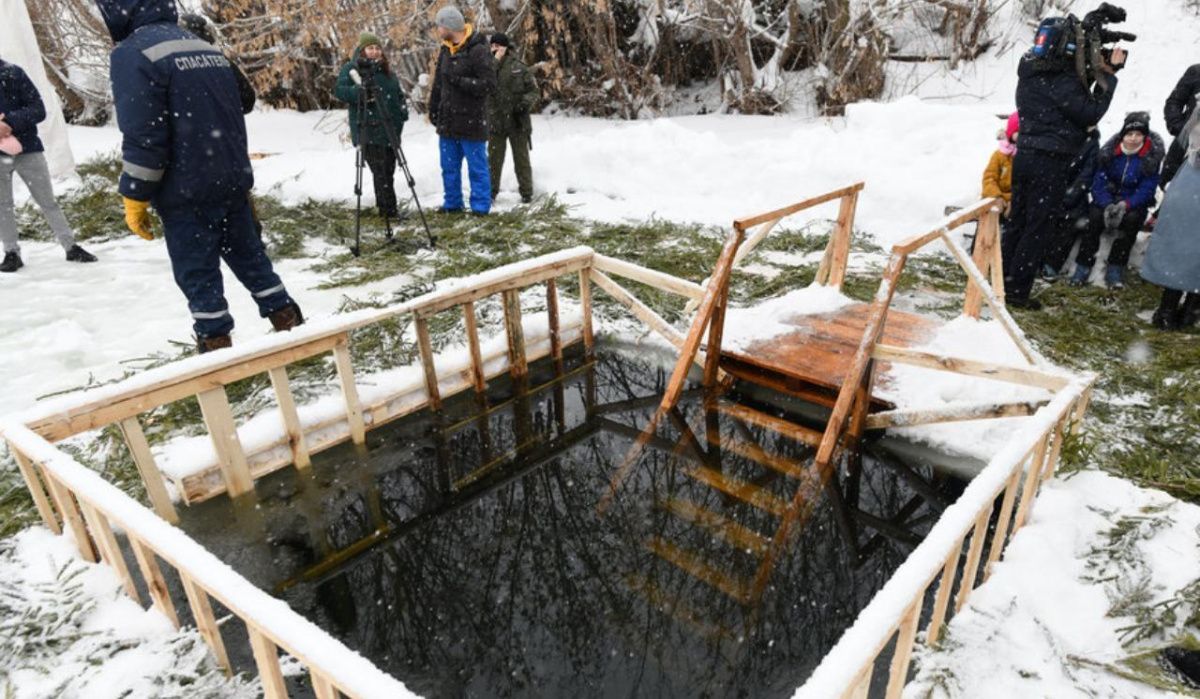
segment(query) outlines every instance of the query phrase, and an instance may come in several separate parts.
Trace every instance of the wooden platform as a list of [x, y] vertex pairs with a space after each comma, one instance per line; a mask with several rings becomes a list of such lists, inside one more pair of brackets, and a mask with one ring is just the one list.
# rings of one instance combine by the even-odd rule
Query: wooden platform
[[[720, 367], [733, 376], [824, 405], [832, 406], [851, 366], [864, 334], [871, 308], [869, 304], [860, 303], [844, 307], [833, 313], [798, 315], [784, 322], [795, 327], [794, 331], [752, 343], [738, 351], [722, 348]], [[888, 315], [882, 339], [885, 344], [908, 348], [922, 345], [930, 341], [941, 324], [937, 319], [892, 309]], [[895, 406], [873, 395], [873, 408], [890, 409]]]

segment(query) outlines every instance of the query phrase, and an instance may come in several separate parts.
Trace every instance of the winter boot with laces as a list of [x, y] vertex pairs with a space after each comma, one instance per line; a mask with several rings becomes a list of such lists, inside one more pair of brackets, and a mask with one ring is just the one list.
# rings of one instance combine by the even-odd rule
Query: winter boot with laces
[[83, 263], [90, 263], [98, 261], [95, 256], [76, 244], [71, 247], [66, 253], [66, 260], [70, 262]]
[[1179, 327], [1184, 328], [1194, 327], [1200, 320], [1200, 293], [1190, 293], [1187, 294], [1179, 311], [1178, 320]]
[[231, 348], [233, 343], [230, 335], [219, 335], [208, 337], [197, 337], [197, 349], [200, 354], [205, 354], [217, 350]]
[[305, 323], [304, 318], [300, 308], [297, 304], [293, 303], [270, 314], [268, 317], [275, 331], [280, 332], [288, 331]]
[[11, 273], [15, 272], [24, 266], [23, 262], [18, 252], [6, 252], [3, 259], [0, 263], [0, 273]]

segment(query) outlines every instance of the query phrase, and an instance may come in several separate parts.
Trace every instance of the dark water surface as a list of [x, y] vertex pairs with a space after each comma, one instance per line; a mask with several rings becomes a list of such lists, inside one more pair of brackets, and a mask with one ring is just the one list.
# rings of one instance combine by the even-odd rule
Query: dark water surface
[[[860, 471], [843, 467], [825, 482], [811, 474], [811, 448], [707, 406], [693, 391], [628, 469], [620, 468], [638, 433], [647, 425], [667, 380], [671, 358], [602, 345], [594, 364], [570, 356], [561, 377], [547, 361], [534, 366], [528, 390], [496, 381], [484, 407], [473, 393], [448, 401], [443, 417], [422, 413], [371, 432], [366, 451], [348, 445], [317, 456], [308, 475], [289, 469], [259, 481], [257, 497], [235, 502], [222, 498], [183, 511], [184, 529], [237, 570], [426, 697], [785, 697], [796, 689], [958, 493], [962, 485], [926, 463], [901, 463], [869, 444]], [[796, 534], [774, 557], [762, 548], [783, 521], [770, 507], [789, 503], [806, 482]], [[772, 405], [736, 393], [726, 398], [776, 414], [800, 406]], [[714, 479], [734, 488], [750, 486], [736, 498], [713, 486]]]

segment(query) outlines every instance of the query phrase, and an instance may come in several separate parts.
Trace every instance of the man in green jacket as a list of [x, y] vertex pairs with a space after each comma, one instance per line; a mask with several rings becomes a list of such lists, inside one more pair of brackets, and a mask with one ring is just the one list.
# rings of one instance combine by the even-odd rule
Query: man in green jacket
[[399, 219], [400, 215], [394, 182], [397, 165], [396, 144], [390, 143], [385, 118], [389, 122], [396, 138], [400, 138], [404, 122], [409, 118], [406, 99], [396, 75], [391, 69], [379, 37], [364, 32], [351, 60], [342, 67], [334, 92], [335, 97], [349, 105], [349, 122], [353, 145], [362, 146], [364, 158], [372, 173], [378, 211], [381, 216], [390, 219]]
[[511, 143], [516, 174], [518, 178], [520, 195], [524, 203], [531, 203], [533, 196], [533, 178], [530, 156], [532, 128], [530, 114], [539, 95], [538, 88], [530, 70], [511, 50], [510, 38], [501, 32], [491, 35], [490, 45], [497, 62], [498, 89], [490, 94], [488, 101], [490, 130], [489, 157], [493, 202], [499, 192], [507, 145]]

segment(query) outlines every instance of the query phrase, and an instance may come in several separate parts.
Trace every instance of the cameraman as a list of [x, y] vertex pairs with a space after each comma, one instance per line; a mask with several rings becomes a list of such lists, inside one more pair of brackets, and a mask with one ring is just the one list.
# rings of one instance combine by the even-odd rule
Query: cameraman
[[406, 99], [398, 80], [391, 69], [379, 38], [373, 34], [363, 32], [351, 60], [342, 67], [334, 92], [335, 98], [349, 105], [349, 121], [353, 145], [362, 147], [365, 160], [372, 173], [378, 214], [387, 219], [401, 219], [394, 183], [397, 160], [395, 148], [388, 137], [388, 122], [398, 139], [408, 118]]
[[[1093, 89], [1076, 73], [1073, 54], [1067, 59], [1052, 46], [1046, 46], [1039, 31], [1039, 45], [1022, 57], [1018, 71], [1019, 80], [1016, 95], [1017, 109], [1020, 115], [1021, 146], [1015, 158], [1011, 225], [1002, 245], [1006, 276], [1007, 305], [1034, 310], [1042, 308], [1040, 302], [1029, 297], [1047, 249], [1055, 239], [1056, 224], [1071, 178], [1071, 163], [1085, 146], [1089, 130], [1096, 126], [1108, 110], [1117, 86], [1116, 71], [1123, 67], [1128, 53], [1118, 48], [1100, 58], [1096, 66], [1106, 86]], [[1068, 44], [1068, 31], [1063, 30], [1052, 41]]]

